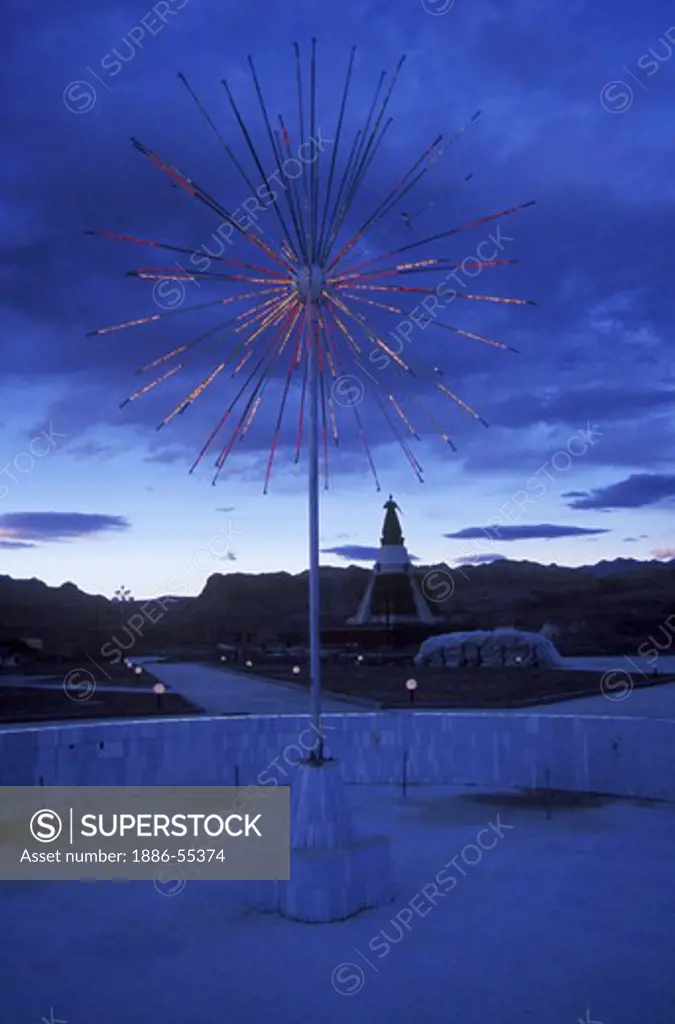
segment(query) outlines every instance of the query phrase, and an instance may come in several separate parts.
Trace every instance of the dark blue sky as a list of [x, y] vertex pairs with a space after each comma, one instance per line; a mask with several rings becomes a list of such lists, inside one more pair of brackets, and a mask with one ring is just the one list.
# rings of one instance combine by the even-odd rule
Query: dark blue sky
[[[381, 69], [391, 72], [402, 52], [408, 57], [390, 109], [394, 120], [369, 174], [357, 215], [379, 200], [438, 131], [448, 137], [480, 107], [482, 116], [437, 162], [402, 207], [414, 216], [413, 234], [396, 209], [367, 244], [374, 253], [535, 198], [537, 205], [503, 221], [504, 256], [520, 263], [484, 271], [472, 286], [476, 291], [535, 299], [535, 308], [455, 302], [450, 322], [513, 345], [516, 356], [431, 327], [410, 336], [410, 360], [443, 360], [448, 385], [487, 419], [489, 431], [438, 396], [433, 405], [459, 448], [456, 456], [431, 432], [414, 448], [426, 472], [421, 486], [375, 415], [372, 381], [362, 376], [363, 414], [373, 435], [383, 492], [393, 491], [401, 506], [407, 542], [422, 562], [502, 556], [577, 564], [618, 556], [649, 557], [672, 550], [671, 511], [674, 494], [671, 360], [675, 256], [672, 170], [675, 31], [659, 1], [605, 5], [547, 0], [396, 0], [387, 3], [260, 0], [250, 5], [191, 0], [60, 5], [22, 3], [10, 1], [3, 24], [5, 102], [2, 113], [2, 379], [0, 509], [1, 572], [110, 593], [122, 582], [140, 596], [163, 590], [178, 577], [195, 593], [211, 571], [300, 570], [306, 563], [302, 474], [283, 447], [268, 497], [260, 493], [276, 406], [272, 397], [215, 490], [209, 466], [189, 477], [187, 468], [231, 395], [231, 381], [217, 385], [185, 416], [158, 434], [154, 428], [195, 379], [119, 410], [119, 403], [137, 387], [136, 368], [214, 325], [206, 312], [103, 337], [85, 337], [90, 329], [155, 312], [152, 284], [125, 277], [127, 268], [171, 263], [151, 251], [84, 236], [86, 230], [109, 230], [200, 248], [220, 222], [152, 168], [128, 143], [132, 135], [195, 178], [232, 210], [249, 194], [175, 75], [184, 71], [242, 160], [246, 153], [219, 79], [226, 76], [246, 116], [262, 139], [246, 58], [253, 55], [270, 108], [294, 125], [293, 41], [319, 40], [319, 126], [331, 138], [350, 46], [357, 45], [353, 94], [345, 126], [350, 135], [363, 123]], [[385, 493], [376, 495], [356, 434], [346, 421], [322, 520], [326, 562], [368, 554], [378, 538]], [[471, 257], [495, 225], [460, 234], [444, 243], [441, 254], [458, 262]], [[207, 353], [194, 383], [214, 364]], [[472, 171], [472, 181], [456, 190], [450, 186]]]

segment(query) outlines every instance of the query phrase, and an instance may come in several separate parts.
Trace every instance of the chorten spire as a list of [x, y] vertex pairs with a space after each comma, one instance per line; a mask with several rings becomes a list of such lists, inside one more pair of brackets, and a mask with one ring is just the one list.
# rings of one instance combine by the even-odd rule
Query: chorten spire
[[414, 571], [409, 553], [406, 549], [398, 516], [400, 509], [391, 495], [384, 505], [385, 514], [378, 556], [364, 596], [355, 615], [348, 621], [348, 625], [361, 626], [383, 626], [389, 631], [395, 627], [433, 625], [438, 621], [421, 590]]
[[393, 499], [391, 493], [389, 498], [383, 507], [386, 511], [381, 539], [381, 545], [386, 546], [400, 546], [404, 544], [404, 540], [400, 524], [397, 513], [400, 509]]

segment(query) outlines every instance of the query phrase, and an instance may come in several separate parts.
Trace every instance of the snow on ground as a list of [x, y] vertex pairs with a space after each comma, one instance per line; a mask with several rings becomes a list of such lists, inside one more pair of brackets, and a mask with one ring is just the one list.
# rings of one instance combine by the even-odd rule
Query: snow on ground
[[[334, 925], [302, 925], [244, 909], [241, 884], [188, 881], [181, 892], [171, 883], [0, 883], [2, 914], [0, 1019], [8, 1024], [34, 1024], [50, 1015], [69, 1024], [272, 1024], [347, 1024], [575, 1024], [588, 1019], [609, 1024], [672, 1024], [674, 1013], [675, 888], [671, 878], [675, 807], [612, 801], [572, 809], [554, 806], [551, 817], [519, 795], [424, 787], [410, 790], [407, 797], [388, 787], [349, 787], [359, 825], [391, 835], [398, 894], [390, 905]], [[427, 888], [447, 865], [439, 883], [446, 895]]]

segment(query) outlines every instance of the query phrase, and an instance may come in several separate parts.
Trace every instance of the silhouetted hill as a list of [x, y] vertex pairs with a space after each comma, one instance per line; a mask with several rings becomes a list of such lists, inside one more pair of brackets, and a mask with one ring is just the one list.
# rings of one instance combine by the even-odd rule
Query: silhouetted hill
[[[675, 562], [647, 562], [619, 559], [578, 568], [503, 560], [487, 564], [451, 569], [446, 564], [418, 569], [420, 579], [428, 578], [427, 595], [446, 598], [434, 606], [447, 623], [439, 631], [508, 626], [538, 631], [546, 624], [556, 629], [555, 642], [564, 654], [633, 653], [674, 612]], [[307, 572], [294, 575], [282, 572], [254, 575], [235, 573], [211, 575], [199, 597], [164, 599], [164, 608], [155, 598], [121, 604], [84, 593], [71, 583], [50, 588], [38, 579], [18, 580], [0, 576], [0, 643], [22, 635], [43, 637], [46, 649], [93, 651], [109, 640], [125, 649], [137, 630], [133, 651], [230, 642], [271, 640], [276, 637], [302, 643], [307, 620]], [[323, 623], [326, 628], [340, 627], [355, 612], [371, 570], [352, 566], [345, 568], [324, 567], [321, 571]]]
[[654, 568], [659, 567], [663, 569], [667, 569], [673, 566], [675, 560], [663, 561], [658, 560], [644, 561], [633, 559], [619, 558], [611, 561], [603, 560], [594, 565], [582, 567], [589, 573], [597, 577], [610, 577], [634, 571], [641, 573], [650, 568]]

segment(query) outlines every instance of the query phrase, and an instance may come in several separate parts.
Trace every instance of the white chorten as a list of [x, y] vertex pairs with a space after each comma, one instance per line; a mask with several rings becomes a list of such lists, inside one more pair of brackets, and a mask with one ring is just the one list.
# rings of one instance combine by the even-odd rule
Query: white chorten
[[433, 614], [419, 587], [404, 541], [397, 513], [399, 509], [391, 495], [384, 506], [386, 511], [381, 539], [379, 554], [365, 593], [355, 616], [349, 619], [347, 625], [368, 626], [383, 625], [387, 627], [416, 624], [433, 625], [442, 620]]

